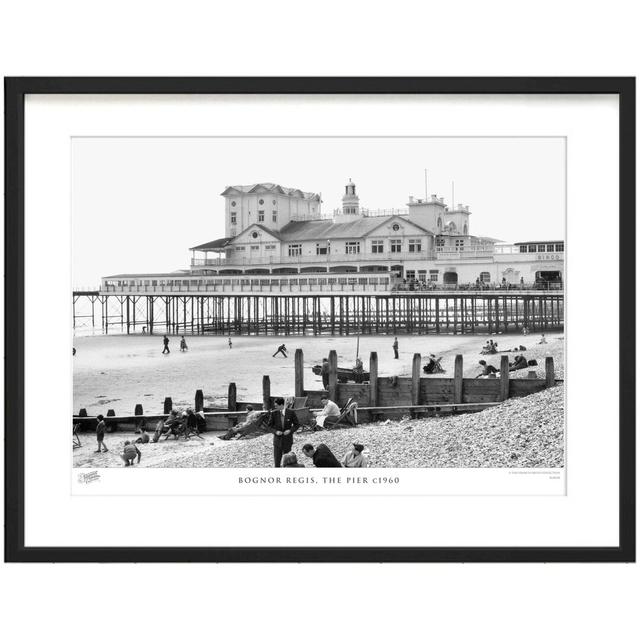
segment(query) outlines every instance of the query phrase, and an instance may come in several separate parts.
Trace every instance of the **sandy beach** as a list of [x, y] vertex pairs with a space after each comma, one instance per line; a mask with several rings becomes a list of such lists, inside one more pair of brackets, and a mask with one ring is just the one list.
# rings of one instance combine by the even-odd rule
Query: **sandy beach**
[[[226, 404], [228, 383], [236, 382], [238, 399], [259, 402], [262, 396], [262, 375], [270, 375], [272, 395], [292, 395], [294, 382], [294, 352], [296, 348], [303, 348], [305, 360], [305, 389], [322, 389], [321, 380], [311, 372], [311, 366], [321, 361], [332, 348], [338, 352], [338, 366], [352, 366], [356, 356], [356, 336], [287, 337], [232, 337], [233, 348], [229, 349], [226, 337], [217, 336], [187, 337], [189, 351], [182, 353], [179, 349], [180, 336], [170, 336], [170, 355], [162, 354], [162, 336], [110, 336], [80, 337], [73, 340], [77, 351], [74, 359], [74, 413], [84, 407], [91, 416], [112, 409], [118, 414], [132, 414], [136, 404], [141, 403], [146, 413], [162, 412], [164, 397], [171, 397], [175, 407], [192, 406], [196, 389], [203, 389], [206, 404]], [[454, 356], [459, 353], [464, 357], [464, 376], [477, 376], [480, 347], [487, 341], [487, 336], [399, 336], [399, 359], [394, 359], [392, 348], [393, 336], [375, 336], [360, 337], [360, 353], [367, 370], [370, 351], [377, 351], [379, 360], [379, 375], [410, 375], [413, 354], [417, 352], [425, 356], [432, 352], [441, 357], [446, 376], [452, 376]], [[546, 345], [538, 345], [540, 334], [521, 335], [510, 334], [493, 336], [500, 349], [510, 349], [521, 344], [527, 347], [527, 358], [537, 358], [539, 365], [537, 369], [542, 374], [546, 354], [555, 357], [556, 377], [564, 376], [563, 334], [548, 334]], [[271, 356], [283, 341], [289, 351], [289, 358]], [[498, 366], [501, 354], [483, 358]]]

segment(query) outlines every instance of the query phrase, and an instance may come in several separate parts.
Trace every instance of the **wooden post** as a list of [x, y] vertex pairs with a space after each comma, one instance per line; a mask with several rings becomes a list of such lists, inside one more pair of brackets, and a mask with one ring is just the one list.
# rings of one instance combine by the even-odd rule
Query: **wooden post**
[[546, 386], [547, 388], [555, 386], [555, 377], [554, 364], [553, 357], [548, 356], [545, 360], [545, 370]]
[[171, 397], [166, 397], [164, 401], [163, 409], [163, 413], [165, 414], [169, 414], [171, 412], [172, 408], [172, 401]]
[[370, 374], [369, 397], [369, 405], [373, 407], [378, 406], [378, 363], [377, 352], [371, 352], [369, 370]]
[[135, 405], [134, 414], [136, 416], [142, 416], [143, 414], [143, 407], [141, 404], [137, 404]]
[[304, 396], [304, 358], [302, 349], [297, 348], [294, 357], [295, 382], [294, 380], [294, 393], [295, 397], [300, 397]]
[[462, 404], [463, 386], [463, 359], [462, 355], [458, 354], [455, 358], [454, 371], [454, 391], [453, 404]]
[[237, 411], [237, 396], [236, 385], [234, 382], [230, 382], [228, 389], [228, 411]]
[[88, 416], [86, 408], [82, 408], [79, 410], [78, 417], [88, 417]]
[[421, 359], [421, 353], [414, 353], [412, 365], [412, 403], [414, 406], [419, 404], [420, 371]]
[[198, 389], [195, 394], [195, 398], [194, 403], [196, 413], [204, 409], [204, 402], [203, 391], [199, 389]]
[[509, 398], [509, 360], [508, 356], [504, 355], [501, 357], [500, 368], [500, 390], [499, 397], [501, 402]]
[[263, 395], [263, 410], [267, 411], [271, 410], [271, 394], [270, 379], [268, 375], [264, 375], [262, 383]]
[[329, 355], [329, 399], [335, 402], [337, 395], [337, 352], [334, 350], [330, 350]]

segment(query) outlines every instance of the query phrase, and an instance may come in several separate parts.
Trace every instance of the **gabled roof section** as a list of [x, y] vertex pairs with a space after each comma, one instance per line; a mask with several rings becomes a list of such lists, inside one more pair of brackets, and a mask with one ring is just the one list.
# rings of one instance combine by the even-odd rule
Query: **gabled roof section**
[[424, 234], [433, 235], [433, 233], [414, 223], [405, 218], [398, 216], [390, 216], [386, 217], [360, 217], [351, 222], [338, 223], [328, 220], [295, 221], [289, 223], [280, 230], [281, 241], [292, 241], [334, 239], [358, 237], [365, 237], [381, 226], [397, 220], [402, 224], [412, 226]]
[[230, 237], [226, 237], [224, 238], [220, 238], [216, 240], [200, 245], [192, 247], [188, 250], [195, 250], [199, 251], [210, 250], [219, 250], [223, 248], [230, 243], [230, 241], [234, 238]]
[[[274, 230], [269, 229], [261, 224], [254, 223], [245, 229], [240, 233], [236, 236], [232, 238], [230, 244], [234, 244], [241, 238], [242, 238], [251, 232], [257, 229], [267, 234], [273, 238], [277, 240], [281, 240], [280, 233]], [[250, 242], [251, 238], [250, 238], [245, 239]]]
[[224, 196], [236, 194], [242, 194], [266, 192], [312, 200], [320, 201], [320, 195], [312, 192], [305, 192], [296, 188], [287, 188], [275, 183], [265, 182], [261, 183], [256, 183], [248, 185], [235, 185], [227, 186], [220, 195]]

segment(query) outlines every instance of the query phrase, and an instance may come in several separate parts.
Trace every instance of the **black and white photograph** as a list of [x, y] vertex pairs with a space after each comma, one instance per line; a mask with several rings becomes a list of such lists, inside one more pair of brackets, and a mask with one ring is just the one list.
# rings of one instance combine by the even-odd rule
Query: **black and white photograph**
[[300, 468], [305, 467], [519, 469], [563, 470], [565, 457], [565, 345], [566, 241], [566, 139], [560, 136], [502, 137], [328, 137], [80, 137], [71, 139], [73, 333], [73, 466], [81, 470], [120, 468], [128, 478], [142, 468]]

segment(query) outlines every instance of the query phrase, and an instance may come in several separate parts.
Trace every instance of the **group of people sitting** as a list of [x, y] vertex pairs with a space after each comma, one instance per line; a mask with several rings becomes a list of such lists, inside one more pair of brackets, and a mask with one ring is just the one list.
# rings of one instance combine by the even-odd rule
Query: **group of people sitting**
[[[311, 459], [315, 467], [327, 468], [332, 467], [363, 468], [368, 466], [368, 459], [363, 453], [365, 448], [363, 444], [353, 443], [351, 448], [343, 457], [341, 463], [331, 451], [327, 445], [322, 443], [315, 446], [309, 443], [302, 446], [302, 451], [305, 456]], [[282, 458], [282, 467], [304, 468], [306, 466], [298, 462], [297, 455], [291, 451], [284, 454]]]
[[153, 437], [153, 443], [158, 442], [161, 436], [165, 434], [165, 440], [173, 435], [175, 439], [182, 437], [188, 440], [193, 436], [203, 439], [200, 435], [200, 430], [205, 428], [206, 422], [203, 410], [196, 412], [193, 409], [189, 408], [181, 413], [175, 409], [171, 410], [167, 420], [158, 422]]
[[492, 355], [498, 353], [498, 343], [493, 341], [493, 339], [489, 339], [486, 343], [482, 349], [481, 355]]

